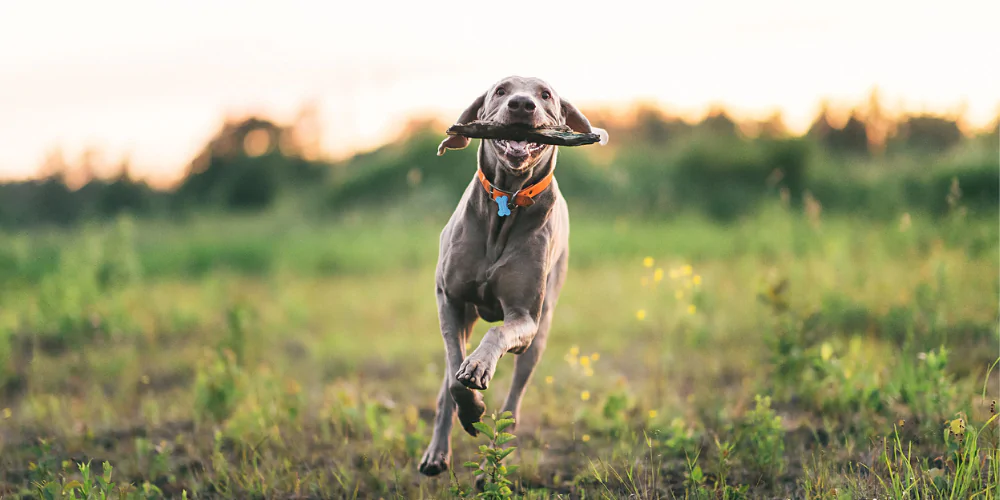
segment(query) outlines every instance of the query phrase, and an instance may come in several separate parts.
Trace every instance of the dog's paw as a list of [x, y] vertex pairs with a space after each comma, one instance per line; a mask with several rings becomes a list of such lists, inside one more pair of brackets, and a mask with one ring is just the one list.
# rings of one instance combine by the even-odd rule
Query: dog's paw
[[449, 469], [450, 453], [446, 451], [437, 450], [432, 444], [425, 452], [419, 465], [419, 472], [426, 476], [436, 476]]
[[486, 406], [480, 393], [473, 391], [463, 385], [455, 384], [451, 388], [451, 393], [453, 398], [457, 405], [458, 411], [458, 418], [464, 430], [469, 434], [474, 437], [478, 436], [479, 431], [475, 429], [473, 423], [480, 422], [486, 410]]
[[455, 377], [465, 386], [472, 389], [482, 390], [486, 390], [493, 375], [496, 365], [488, 360], [478, 358], [474, 356], [465, 359]]

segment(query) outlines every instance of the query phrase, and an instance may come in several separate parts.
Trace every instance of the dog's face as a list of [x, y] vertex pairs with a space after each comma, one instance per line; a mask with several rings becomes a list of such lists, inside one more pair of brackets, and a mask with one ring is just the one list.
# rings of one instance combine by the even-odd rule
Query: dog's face
[[[494, 85], [487, 93], [482, 110], [479, 114], [480, 119], [505, 124], [521, 124], [535, 128], [545, 126], [551, 126], [565, 123], [558, 97], [554, 90], [545, 82], [536, 78], [523, 78], [514, 76], [506, 78]], [[555, 146], [522, 141], [496, 140], [486, 140], [486, 144], [507, 168], [517, 172], [532, 167], [543, 157], [545, 152]]]
[[[602, 135], [602, 144], [606, 142], [607, 133], [601, 129], [591, 127], [586, 117], [567, 101], [561, 98], [551, 86], [541, 79], [510, 76], [496, 83], [486, 92], [475, 100], [462, 114], [456, 123], [465, 124], [477, 119], [506, 124], [522, 124], [535, 128], [544, 126], [567, 125], [573, 130], [580, 133], [598, 133]], [[483, 147], [496, 158], [501, 166], [515, 173], [523, 172], [535, 166], [554, 146], [521, 141], [495, 140], [483, 140]], [[447, 149], [461, 149], [468, 146], [470, 139], [462, 136], [450, 136], [441, 143], [438, 149], [439, 156]]]

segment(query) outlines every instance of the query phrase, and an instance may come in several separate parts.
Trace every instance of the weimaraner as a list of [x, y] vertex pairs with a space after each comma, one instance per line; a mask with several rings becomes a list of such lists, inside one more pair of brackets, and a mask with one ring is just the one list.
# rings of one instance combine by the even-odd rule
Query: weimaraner
[[[481, 140], [478, 150], [478, 169], [441, 234], [436, 274], [436, 299], [446, 358], [444, 378], [437, 400], [437, 411], [433, 436], [419, 466], [420, 472], [431, 477], [448, 469], [451, 458], [451, 431], [456, 411], [463, 428], [473, 436], [478, 434], [473, 424], [481, 420], [486, 408], [479, 391], [487, 388], [500, 358], [508, 352], [518, 354], [511, 387], [502, 411], [510, 411], [518, 422], [521, 399], [534, 369], [543, 352], [556, 303], [565, 280], [568, 260], [569, 217], [567, 205], [553, 176], [557, 154], [556, 146], [505, 140]], [[567, 125], [576, 132], [601, 134], [601, 145], [607, 142], [607, 131], [591, 126], [587, 118], [541, 79], [511, 76], [496, 83], [462, 112], [457, 123], [464, 124], [477, 119], [533, 126]], [[477, 318], [503, 324], [489, 329], [476, 349], [466, 358], [466, 346]], [[461, 149], [470, 145], [470, 138], [451, 135], [438, 146], [439, 157], [448, 149]]]

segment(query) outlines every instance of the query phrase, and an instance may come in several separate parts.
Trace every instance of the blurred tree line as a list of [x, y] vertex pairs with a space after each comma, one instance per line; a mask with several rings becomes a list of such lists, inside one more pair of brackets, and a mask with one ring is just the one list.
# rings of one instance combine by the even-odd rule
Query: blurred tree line
[[[661, 216], [685, 210], [698, 210], [723, 220], [737, 217], [768, 197], [799, 205], [806, 198], [820, 201], [826, 210], [893, 216], [910, 209], [943, 214], [948, 208], [947, 198], [957, 182], [966, 207], [995, 213], [998, 206], [1000, 119], [985, 131], [964, 132], [961, 115], [914, 114], [890, 117], [875, 91], [865, 104], [844, 111], [825, 103], [804, 136], [789, 134], [779, 113], [762, 120], [735, 121], [723, 108], [714, 109], [698, 122], [686, 121], [653, 106], [639, 105], [624, 117], [596, 109], [587, 112], [592, 121], [608, 129], [613, 139], [610, 147], [560, 148], [559, 182], [568, 199], [606, 212]], [[400, 137], [378, 149], [336, 162], [323, 159], [319, 146], [319, 127], [314, 108], [306, 108], [292, 124], [279, 124], [260, 116], [227, 121], [189, 164], [181, 181], [171, 189], [157, 190], [133, 176], [127, 159], [111, 167], [100, 165], [110, 175], [96, 176], [95, 154], [86, 154], [71, 166], [58, 151], [49, 155], [38, 179], [0, 184], [0, 226], [66, 225], [128, 213], [140, 216], [177, 218], [196, 213], [262, 211], [290, 199], [329, 215], [417, 203], [431, 210], [449, 211], [472, 176], [475, 146], [438, 157], [433, 153], [448, 124], [416, 120], [404, 126]]]

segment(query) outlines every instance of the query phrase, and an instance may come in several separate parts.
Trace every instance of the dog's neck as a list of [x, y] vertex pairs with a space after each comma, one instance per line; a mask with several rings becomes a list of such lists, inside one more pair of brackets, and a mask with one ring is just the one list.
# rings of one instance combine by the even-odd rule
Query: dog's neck
[[508, 192], [513, 193], [538, 182], [552, 172], [556, 164], [556, 147], [548, 148], [534, 165], [523, 172], [514, 173], [501, 164], [502, 160], [496, 157], [486, 144], [480, 144], [477, 164], [495, 188]]
[[[554, 198], [547, 192], [543, 192], [534, 198], [535, 203], [529, 207], [519, 207], [512, 209], [510, 215], [503, 217], [498, 215], [497, 204], [476, 179], [478, 193], [473, 204], [474, 209], [487, 228], [487, 258], [495, 261], [503, 252], [512, 228], [525, 214], [520, 211], [526, 209], [538, 214], [547, 214]], [[496, 188], [512, 193], [538, 182], [555, 169], [557, 155], [555, 147], [547, 149], [536, 164], [523, 173], [516, 175], [500, 164], [501, 160], [481, 142], [478, 154], [478, 166]], [[531, 221], [541, 224], [544, 220], [544, 216], [530, 216], [520, 224]]]

